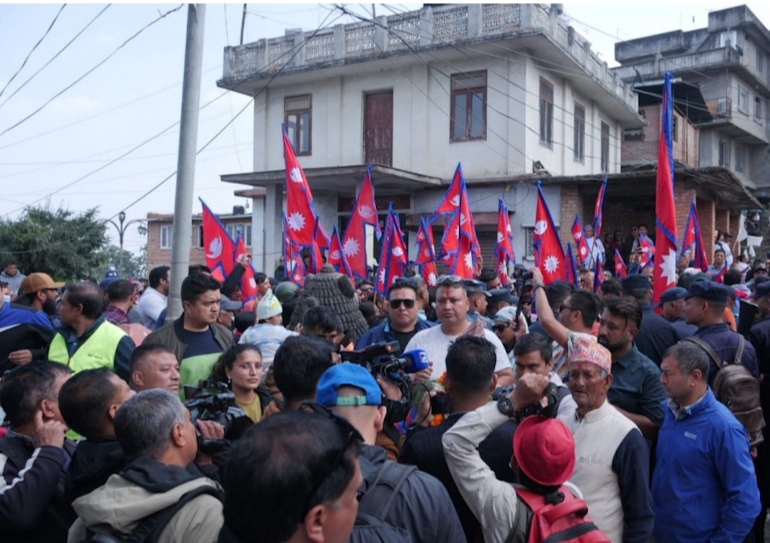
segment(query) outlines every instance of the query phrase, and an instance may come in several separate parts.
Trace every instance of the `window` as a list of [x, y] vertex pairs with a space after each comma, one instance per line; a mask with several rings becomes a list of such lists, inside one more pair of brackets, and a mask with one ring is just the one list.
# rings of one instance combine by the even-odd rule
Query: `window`
[[585, 152], [585, 108], [575, 103], [574, 110], [574, 134], [573, 149], [574, 159], [581, 162], [584, 160]]
[[194, 246], [198, 248], [203, 248], [204, 246], [204, 233], [202, 223], [200, 226], [199, 224], [197, 231], [197, 235], [195, 238], [195, 242]]
[[738, 87], [738, 110], [744, 113], [748, 113], [748, 90], [740, 84]]
[[725, 47], [729, 44], [734, 48], [737, 44], [737, 34], [736, 30], [728, 30], [720, 33], [719, 38], [718, 47], [721, 48]]
[[454, 142], [486, 139], [486, 110], [487, 76], [486, 70], [463, 74], [455, 74], [451, 76], [451, 103], [450, 140]]
[[758, 51], [756, 53], [756, 70], [760, 73], [764, 73], [765, 63], [765, 56], [762, 52]]
[[237, 240], [239, 230], [244, 239], [245, 243], [247, 247], [252, 247], [252, 231], [250, 223], [233, 223], [231, 224], [227, 224], [226, 227], [228, 233], [233, 240]]
[[535, 259], [534, 242], [534, 227], [524, 227], [525, 241], [525, 259]]
[[609, 161], [610, 139], [610, 128], [607, 123], [601, 122], [601, 144], [600, 167], [602, 172], [609, 172]]
[[744, 172], [745, 164], [745, 148], [741, 145], [737, 145], [735, 151], [736, 151], [734, 168], [736, 172]]
[[540, 142], [550, 146], [553, 142], [553, 116], [554, 88], [552, 84], [541, 78], [540, 81]]
[[759, 97], [755, 97], [754, 104], [754, 118], [758, 120], [762, 120], [762, 99]]
[[677, 120], [678, 120], [676, 115], [673, 115], [672, 122], [672, 137], [674, 142], [678, 142], [678, 131], [677, 133], [678, 124]]
[[289, 139], [294, 147], [295, 154], [299, 156], [306, 155], [311, 155], [312, 103], [312, 99], [311, 95], [303, 95], [305, 96], [289, 97], [285, 98], [285, 123], [286, 129]]
[[718, 160], [718, 165], [720, 166], [729, 167], [730, 163], [730, 151], [729, 142], [725, 140], [720, 139], [719, 143]]
[[172, 249], [173, 229], [173, 225], [161, 225], [160, 230], [160, 249]]

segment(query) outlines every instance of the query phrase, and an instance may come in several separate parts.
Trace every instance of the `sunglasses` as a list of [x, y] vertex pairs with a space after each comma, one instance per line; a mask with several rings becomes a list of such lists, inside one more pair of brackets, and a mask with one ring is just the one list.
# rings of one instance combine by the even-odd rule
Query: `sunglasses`
[[500, 324], [492, 326], [492, 329], [494, 332], [499, 333], [503, 332], [503, 331], [511, 325], [508, 324]]
[[398, 309], [402, 305], [408, 309], [414, 308], [415, 304], [415, 300], [409, 299], [394, 299], [389, 301], [389, 305], [391, 309]]
[[570, 311], [576, 311], [576, 309], [568, 306], [566, 304], [562, 304], [559, 306], [559, 310], [560, 312], [566, 309]]
[[[314, 483], [306, 505], [305, 511], [309, 511], [314, 505], [314, 499], [323, 485], [340, 466], [345, 455], [351, 446], [355, 444], [359, 446], [363, 441], [362, 435], [344, 418], [334, 413], [328, 409], [314, 402], [303, 402], [298, 409], [313, 413], [327, 418], [333, 421], [337, 426], [341, 434], [346, 436], [343, 446], [339, 449], [335, 450], [330, 453], [331, 461], [324, 463], [327, 467], [316, 480]], [[356, 498], [359, 500], [363, 497], [363, 493], [359, 491]]]

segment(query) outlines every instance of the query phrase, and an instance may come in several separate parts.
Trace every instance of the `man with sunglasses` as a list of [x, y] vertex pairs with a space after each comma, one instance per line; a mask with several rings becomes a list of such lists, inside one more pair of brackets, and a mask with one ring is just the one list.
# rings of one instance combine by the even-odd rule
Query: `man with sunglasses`
[[389, 293], [388, 318], [384, 323], [374, 327], [366, 332], [357, 342], [356, 348], [360, 349], [375, 343], [397, 341], [399, 342], [399, 349], [394, 355], [401, 356], [410, 340], [420, 331], [435, 326], [425, 320], [418, 318], [419, 311], [417, 282], [412, 279], [405, 279], [399, 278], [390, 286]]
[[407, 343], [406, 350], [419, 349], [425, 350], [430, 361], [433, 365], [432, 378], [437, 379], [443, 375], [446, 369], [446, 354], [451, 343], [460, 336], [468, 334], [484, 337], [494, 345], [497, 355], [495, 370], [499, 386], [507, 386], [514, 383], [513, 371], [504, 346], [493, 332], [487, 329], [479, 322], [468, 318], [470, 304], [462, 278], [450, 276], [439, 283], [436, 295], [436, 308], [440, 325], [419, 332]]
[[319, 382], [316, 398], [318, 404], [328, 408], [348, 421], [363, 437], [360, 460], [364, 483], [359, 511], [398, 528], [405, 529], [411, 536], [412, 543], [462, 543], [466, 541], [460, 521], [447, 491], [437, 479], [414, 468], [388, 460], [385, 450], [375, 445], [377, 434], [383, 429], [387, 409], [383, 404], [383, 392], [370, 372], [361, 366], [349, 363], [343, 363], [331, 367], [325, 371]]

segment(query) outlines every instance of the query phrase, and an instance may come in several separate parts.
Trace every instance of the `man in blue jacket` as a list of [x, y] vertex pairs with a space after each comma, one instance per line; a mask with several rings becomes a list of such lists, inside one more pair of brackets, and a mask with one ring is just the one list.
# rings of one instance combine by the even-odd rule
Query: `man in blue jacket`
[[652, 492], [655, 517], [654, 534], [658, 541], [677, 543], [692, 543], [710, 541], [741, 543], [752, 528], [760, 509], [760, 499], [746, 431], [729, 410], [717, 400], [708, 386], [709, 360], [704, 350], [694, 344], [683, 342], [670, 347], [666, 352], [661, 365], [661, 381], [668, 397], [664, 422], [659, 434], [657, 448], [657, 464], [653, 476]]

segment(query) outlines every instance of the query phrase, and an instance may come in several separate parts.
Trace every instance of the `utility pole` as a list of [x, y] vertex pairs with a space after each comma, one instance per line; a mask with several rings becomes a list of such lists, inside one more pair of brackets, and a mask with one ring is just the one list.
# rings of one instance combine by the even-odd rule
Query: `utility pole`
[[206, 5], [202, 4], [189, 4], [188, 9], [187, 32], [185, 55], [179, 146], [172, 245], [171, 282], [168, 303], [167, 319], [176, 319], [182, 314], [181, 285], [188, 272], [192, 233], [192, 213], [200, 97], [205, 14]]

